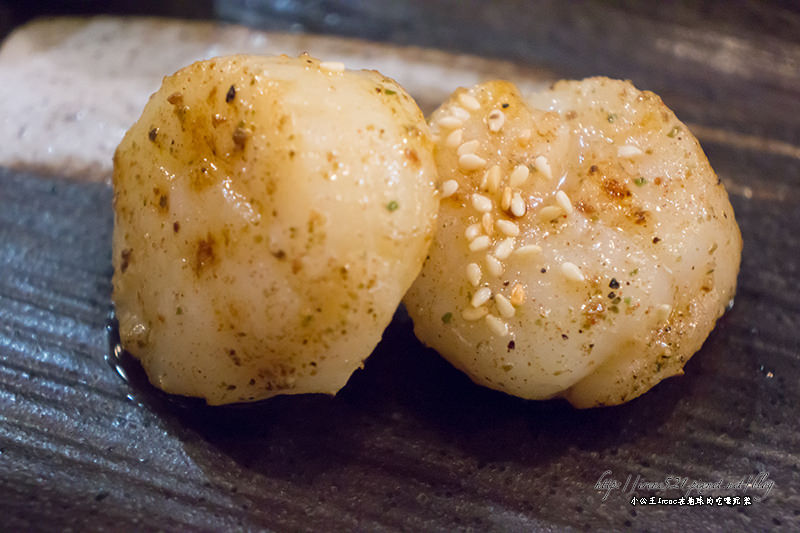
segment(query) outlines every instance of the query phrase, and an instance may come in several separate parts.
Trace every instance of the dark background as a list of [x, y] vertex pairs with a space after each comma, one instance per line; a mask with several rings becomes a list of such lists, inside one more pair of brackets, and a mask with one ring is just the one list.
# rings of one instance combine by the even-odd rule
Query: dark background
[[[402, 2], [392, 0], [310, 1], [286, 0], [189, 0], [155, 1], [47, 0], [40, 2], [0, 2], [0, 36], [35, 16], [78, 14], [152, 15], [225, 21], [273, 31], [330, 34], [404, 45], [421, 46], [498, 58], [545, 67], [568, 79], [600, 75], [633, 80], [638, 87], [656, 91], [681, 119], [791, 142], [800, 137], [797, 122], [791, 118], [800, 112], [796, 91], [800, 83], [800, 1], [719, 0], [715, 1], [668, 0], [656, 2], [619, 1], [434, 0]], [[739, 63], [737, 70], [729, 71], [726, 56], [734, 57]], [[715, 62], [710, 65], [695, 51], [702, 51]], [[708, 104], [724, 102], [729, 105], [716, 107]], [[721, 75], [731, 82], [719, 84]]]

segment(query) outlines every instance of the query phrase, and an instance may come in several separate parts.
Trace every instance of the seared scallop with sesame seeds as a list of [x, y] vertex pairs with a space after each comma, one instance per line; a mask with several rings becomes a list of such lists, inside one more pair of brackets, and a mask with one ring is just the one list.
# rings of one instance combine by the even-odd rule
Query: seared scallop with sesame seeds
[[643, 394], [664, 378], [681, 374], [686, 361], [698, 350], [734, 296], [742, 241], [725, 189], [710, 166], [697, 140], [654, 93], [637, 90], [631, 83], [602, 78], [561, 82], [544, 92], [523, 96], [511, 82], [495, 81], [456, 91], [432, 116], [429, 123], [438, 139], [435, 150], [443, 197], [434, 242], [419, 277], [404, 299], [418, 337], [480, 384], [528, 399], [564, 397], [578, 408], [619, 404]]
[[401, 299], [419, 271], [432, 238], [439, 201], [431, 133], [419, 108], [402, 87], [375, 71], [349, 71], [340, 63], [319, 61], [306, 55], [297, 58], [236, 56], [201, 61], [165, 78], [117, 149], [114, 160], [113, 294], [123, 347], [140, 360], [152, 383], [168, 392], [205, 398], [209, 404], [254, 401], [280, 394], [337, 392], [375, 347]]

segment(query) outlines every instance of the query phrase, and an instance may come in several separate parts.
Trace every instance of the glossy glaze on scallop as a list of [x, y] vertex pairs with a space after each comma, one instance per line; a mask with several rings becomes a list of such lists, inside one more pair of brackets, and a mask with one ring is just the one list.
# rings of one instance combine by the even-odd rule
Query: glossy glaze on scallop
[[202, 397], [212, 404], [257, 400], [279, 394], [315, 392], [335, 393], [377, 345], [402, 296], [418, 273], [431, 239], [439, 201], [429, 128], [416, 104], [396, 82], [374, 71], [346, 71], [342, 64], [321, 62], [306, 55], [298, 58], [234, 56], [198, 62], [166, 78], [120, 145], [114, 159], [114, 297], [123, 346], [141, 361], [151, 381], [166, 392]]
[[405, 298], [418, 337], [479, 383], [523, 398], [542, 399], [562, 395], [578, 407], [619, 404], [642, 394], [664, 378], [682, 373], [683, 364], [698, 350], [734, 295], [742, 242], [727, 195], [696, 139], [654, 93], [638, 90], [628, 82], [593, 77], [582, 81], [562, 81], [543, 93], [523, 97], [512, 83], [497, 81], [459, 90], [432, 115], [431, 124], [437, 137], [436, 156], [443, 196], [436, 236], [422, 273]]

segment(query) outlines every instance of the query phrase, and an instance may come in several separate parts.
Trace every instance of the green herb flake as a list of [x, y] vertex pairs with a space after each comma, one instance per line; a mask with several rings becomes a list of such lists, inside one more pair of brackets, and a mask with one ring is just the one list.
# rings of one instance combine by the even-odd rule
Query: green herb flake
[[397, 201], [393, 200], [386, 205], [387, 210], [391, 212], [396, 211], [399, 207], [399, 205]]
[[625, 297], [624, 300], [623, 300], [626, 305], [630, 306], [631, 304], [631, 297]]
[[639, 269], [637, 267], [630, 272], [631, 277], [632, 276], [634, 276], [638, 274]]
[[635, 178], [634, 183], [638, 186], [642, 186], [647, 183], [647, 181], [644, 177], [640, 177], [636, 179]]
[[615, 121], [617, 117], [617, 114], [613, 113], [609, 113], [607, 116], [607, 121], [610, 123], [616, 122]]
[[177, 315], [181, 315], [183, 314], [183, 310], [182, 307], [178, 306], [175, 313]]
[[443, 315], [442, 315], [441, 319], [444, 324], [448, 324], [451, 322], [453, 315], [451, 312], [447, 312]]
[[679, 126], [674, 126], [667, 134], [667, 135], [669, 138], [673, 138], [679, 133], [681, 129]]
[[391, 89], [384, 89], [385, 94], [388, 95], [393, 95], [397, 94], [397, 92]]

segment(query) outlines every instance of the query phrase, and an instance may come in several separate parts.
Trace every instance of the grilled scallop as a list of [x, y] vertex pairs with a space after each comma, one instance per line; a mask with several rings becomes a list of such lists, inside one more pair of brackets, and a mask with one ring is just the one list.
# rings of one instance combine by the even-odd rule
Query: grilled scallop
[[151, 381], [166, 392], [205, 398], [211, 404], [252, 401], [277, 394], [338, 391], [376, 345], [402, 297], [418, 273], [431, 240], [438, 204], [431, 135], [418, 106], [399, 85], [374, 71], [345, 71], [341, 64], [321, 62], [312, 58], [234, 56], [199, 62], [166, 77], [116, 151], [114, 166], [113, 294], [123, 346], [140, 360]]
[[431, 125], [438, 138], [435, 152], [443, 193], [436, 237], [421, 274], [404, 299], [419, 338], [480, 384], [525, 398], [540, 399], [562, 396], [579, 408], [623, 403], [645, 392], [664, 378], [680, 374], [685, 363], [700, 347], [734, 295], [742, 242], [726, 192], [695, 138], [654, 93], [638, 91], [630, 83], [601, 78], [556, 83], [550, 90], [524, 98], [511, 83], [497, 81], [459, 90], [432, 115]]

